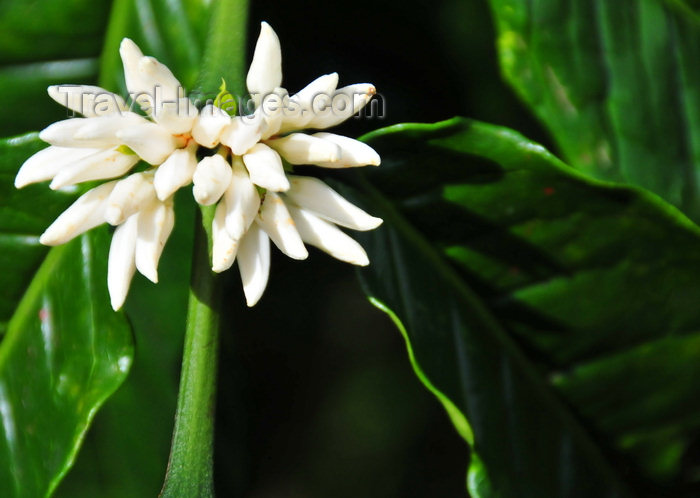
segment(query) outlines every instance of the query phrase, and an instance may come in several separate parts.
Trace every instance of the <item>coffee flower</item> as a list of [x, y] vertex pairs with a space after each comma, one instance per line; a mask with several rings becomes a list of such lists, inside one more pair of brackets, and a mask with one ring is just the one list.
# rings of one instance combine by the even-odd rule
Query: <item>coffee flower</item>
[[226, 190], [211, 181], [221, 175], [194, 176], [195, 194], [199, 186], [208, 193], [216, 192], [205, 200], [210, 205], [218, 201], [213, 227], [213, 271], [225, 271], [237, 260], [248, 306], [253, 306], [260, 298], [267, 284], [270, 266], [270, 240], [286, 255], [295, 259], [304, 259], [309, 256], [304, 243], [315, 246], [336, 258], [357, 265], [367, 265], [369, 261], [365, 252], [359, 244], [339, 229], [336, 225], [356, 230], [370, 230], [380, 225], [383, 220], [371, 216], [345, 199], [319, 179], [287, 173], [296, 165], [315, 165], [326, 168], [345, 168], [380, 164], [380, 157], [370, 146], [356, 140], [326, 132], [302, 133], [305, 129], [324, 129], [343, 122], [365, 106], [376, 92], [371, 84], [358, 84], [337, 89], [338, 75], [334, 73], [319, 77], [292, 97], [282, 88], [281, 47], [277, 36], [268, 24], [263, 23], [247, 78], [247, 86], [255, 104], [253, 115], [232, 117], [231, 122], [217, 128], [213, 123], [223, 121], [220, 111], [205, 108], [194, 127], [193, 134], [198, 141], [208, 140], [211, 147], [220, 142], [231, 155], [232, 176]]
[[[133, 276], [136, 270], [154, 282], [158, 281], [157, 266], [164, 246], [173, 228], [174, 218], [172, 195], [180, 187], [190, 183], [197, 164], [196, 146], [189, 133], [197, 116], [197, 110], [182, 94], [182, 87], [167, 67], [151, 57], [146, 57], [130, 39], [123, 39], [120, 49], [128, 89], [132, 98], [145, 111], [146, 116], [132, 112], [123, 98], [99, 87], [79, 85], [50, 86], [47, 93], [56, 101], [84, 117], [71, 118], [52, 124], [40, 133], [40, 138], [51, 145], [26, 160], [15, 178], [15, 187], [20, 188], [32, 183], [51, 180], [50, 188], [58, 189], [89, 181], [112, 180], [87, 191], [49, 226], [39, 239], [43, 245], [56, 245], [64, 243], [92, 228], [106, 222], [116, 226], [109, 253], [108, 284], [112, 305], [115, 310], [123, 305]], [[146, 170], [125, 176], [140, 160], [152, 166]]]
[[[347, 201], [319, 179], [291, 174], [294, 165], [310, 164], [333, 169], [380, 164], [379, 156], [369, 146], [355, 140], [325, 132], [301, 133], [305, 129], [321, 130], [343, 122], [367, 104], [376, 91], [371, 84], [359, 84], [337, 89], [337, 73], [322, 76], [291, 97], [282, 85], [281, 54], [278, 36], [264, 22], [246, 82], [254, 105], [251, 114], [232, 116], [211, 101], [198, 112], [171, 71], [153, 57], [146, 57], [130, 39], [123, 39], [120, 50], [132, 105], [137, 104], [146, 115], [136, 114], [120, 96], [95, 86], [49, 86], [50, 97], [82, 116], [54, 123], [39, 134], [50, 146], [26, 160], [14, 180], [17, 187], [48, 180], [53, 190], [89, 181], [111, 180], [87, 191], [46, 229], [39, 242], [48, 245], [59, 245], [104, 222], [116, 226], [109, 253], [108, 284], [112, 306], [117, 311], [123, 304], [136, 269], [153, 282], [158, 282], [158, 262], [174, 224], [173, 195], [179, 188], [193, 184], [193, 196], [200, 205], [216, 205], [213, 227], [213, 271], [228, 270], [237, 259], [248, 306], [256, 304], [267, 285], [270, 263], [270, 239], [284, 254], [299, 260], [309, 256], [304, 243], [314, 245], [341, 260], [362, 266], [370, 263], [362, 247], [336, 226], [360, 230], [375, 229], [381, 222]], [[132, 173], [138, 163], [146, 163], [147, 167]]]

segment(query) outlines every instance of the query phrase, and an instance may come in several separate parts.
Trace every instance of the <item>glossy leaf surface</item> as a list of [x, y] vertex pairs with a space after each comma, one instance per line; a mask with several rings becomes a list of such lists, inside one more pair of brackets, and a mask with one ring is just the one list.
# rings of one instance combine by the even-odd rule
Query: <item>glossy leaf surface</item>
[[390, 314], [405, 333], [417, 371], [455, 407], [448, 410], [462, 436], [473, 445], [480, 459], [472, 462], [470, 485], [475, 496], [489, 495], [475, 489], [491, 482], [491, 491], [500, 496], [622, 496], [670, 492], [682, 497], [697, 485], [691, 472], [694, 443], [700, 434], [699, 370], [695, 355], [700, 319], [696, 304], [700, 298], [700, 230], [676, 210], [646, 192], [590, 181], [563, 164], [541, 147], [510, 130], [458, 118], [433, 125], [397, 125], [364, 137], [382, 154], [382, 167], [368, 172], [364, 196], [367, 209], [386, 220], [383, 227], [360, 237], [370, 256], [371, 266], [360, 273], [369, 296]]
[[640, 185], [659, 194], [696, 219], [700, 216], [699, 183], [700, 162], [700, 15], [681, 1], [644, 0], [596, 1], [581, 0], [528, 2], [523, 0], [490, 0], [498, 31], [498, 45], [503, 73], [518, 93], [547, 127], [570, 164], [599, 177]]
[[75, 199], [75, 194], [49, 191], [45, 185], [33, 185], [21, 190], [14, 189], [14, 180], [16, 173], [20, 166], [29, 156], [45, 147], [34, 133], [8, 139], [0, 140], [0, 249], [0, 264], [3, 284], [0, 288], [0, 330], [4, 330], [28, 284], [49, 249], [39, 244], [38, 237], [57, 215]]
[[80, 443], [97, 409], [125, 378], [130, 366], [133, 352], [131, 332], [122, 314], [113, 312], [109, 304], [106, 282], [106, 268], [109, 233], [104, 227], [63, 246], [49, 250], [38, 243], [39, 235], [59, 212], [76, 197], [76, 193], [52, 192], [44, 184], [17, 191], [13, 184], [15, 173], [25, 159], [43, 146], [34, 134], [0, 141], [0, 241], [1, 245], [0, 270], [3, 276], [1, 319], [5, 333], [0, 346], [0, 485], [4, 497], [36, 497], [50, 494], [74, 460]]

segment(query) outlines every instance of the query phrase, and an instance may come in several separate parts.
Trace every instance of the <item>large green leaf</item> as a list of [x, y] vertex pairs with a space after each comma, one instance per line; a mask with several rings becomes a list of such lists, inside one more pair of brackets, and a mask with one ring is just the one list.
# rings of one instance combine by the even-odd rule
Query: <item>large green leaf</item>
[[398, 125], [367, 135], [366, 140], [382, 154], [382, 167], [367, 173], [370, 183], [361, 183], [367, 208], [386, 221], [380, 229], [360, 236], [372, 263], [360, 276], [373, 302], [389, 313], [405, 335], [417, 375], [441, 398], [461, 434], [477, 453], [470, 470], [470, 487], [475, 496], [490, 496], [484, 489], [505, 497], [659, 495], [663, 489], [670, 496], [692, 496], [698, 485], [694, 457], [700, 432], [700, 369], [697, 358], [700, 324], [700, 230], [676, 210], [647, 192], [590, 181], [561, 163], [542, 147], [507, 129], [456, 118], [436, 125]]
[[699, 183], [700, 161], [700, 16], [678, 0], [565, 0], [546, 0], [534, 2], [523, 0], [490, 0], [498, 30], [498, 44], [502, 69], [507, 79], [548, 128], [570, 164], [602, 178], [624, 181], [651, 189], [696, 218], [700, 215]]
[[13, 185], [14, 175], [25, 158], [43, 147], [35, 134], [0, 141], [0, 272], [3, 276], [0, 316], [6, 330], [0, 346], [0, 492], [3, 497], [36, 497], [50, 494], [72, 464], [81, 441], [97, 409], [125, 378], [130, 366], [133, 352], [131, 333], [123, 315], [111, 311], [106, 286], [106, 266], [109, 238], [106, 229], [96, 230], [66, 245], [49, 250], [39, 244], [38, 237], [54, 217], [75, 197], [76, 193], [54, 192], [42, 185], [16, 191]]

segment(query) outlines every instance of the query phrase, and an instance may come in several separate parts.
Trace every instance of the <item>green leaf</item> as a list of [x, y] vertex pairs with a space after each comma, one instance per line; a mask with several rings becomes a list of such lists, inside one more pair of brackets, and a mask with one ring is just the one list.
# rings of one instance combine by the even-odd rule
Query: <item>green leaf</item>
[[3, 0], [0, 10], [0, 64], [30, 62], [45, 60], [59, 60], [94, 56], [104, 33], [104, 28], [109, 12], [110, 2], [106, 0], [63, 0], [59, 3], [52, 0], [34, 0], [30, 2], [23, 0]]
[[79, 59], [30, 63], [0, 67], [0, 105], [9, 118], [0, 122], [0, 135], [9, 135], [45, 127], [53, 122], [71, 117], [65, 108], [51, 99], [47, 93], [47, 87], [54, 84], [83, 84], [94, 83], [98, 65], [94, 58]]
[[36, 497], [50, 494], [71, 466], [89, 424], [98, 409], [123, 381], [129, 369], [133, 352], [131, 332], [122, 314], [115, 313], [110, 309], [106, 283], [108, 237], [107, 229], [96, 230], [66, 245], [49, 250], [39, 245], [38, 236], [75, 195], [50, 191], [44, 184], [16, 192], [13, 185], [14, 175], [24, 159], [42, 147], [35, 134], [29, 135], [0, 141], [0, 272], [3, 276], [0, 315], [7, 329], [0, 345], [0, 493], [5, 497]]
[[663, 0], [671, 7], [682, 13], [687, 16], [691, 16], [694, 14], [700, 14], [700, 0]]
[[640, 185], [657, 193], [697, 219], [700, 215], [699, 183], [700, 163], [700, 16], [678, 0], [558, 1], [490, 0], [498, 30], [498, 45], [503, 73], [518, 93], [547, 127], [569, 163], [598, 177]]
[[21, 165], [29, 156], [45, 147], [36, 134], [29, 134], [8, 139], [0, 140], [0, 266], [3, 276], [3, 284], [0, 288], [0, 332], [5, 329], [9, 320], [34, 273], [48, 252], [48, 248], [39, 244], [38, 235], [52, 222], [56, 215], [68, 206], [75, 198], [75, 194], [48, 191], [45, 185], [33, 185], [21, 190], [14, 189], [14, 179], [17, 171]]
[[138, 274], [133, 280], [125, 308], [135, 335], [135, 354], [132, 368], [127, 379], [96, 416], [75, 466], [58, 488], [56, 496], [69, 498], [86, 497], [115, 498], [149, 496], [157, 496], [162, 486], [167, 463], [176, 406], [177, 376], [181, 361], [184, 331], [186, 319], [194, 219], [194, 205], [190, 189], [180, 189], [175, 200], [176, 223], [159, 263], [159, 284], [154, 284]]
[[218, 3], [201, 0], [115, 0], [102, 52], [100, 76], [100, 84], [110, 90], [125, 96], [127, 92], [123, 76], [123, 69], [118, 47], [125, 36], [134, 40], [145, 54], [156, 57], [169, 68], [187, 90], [191, 90], [200, 72], [204, 48], [212, 6]]
[[386, 221], [381, 228], [358, 237], [369, 253], [371, 265], [359, 274], [370, 298], [391, 316], [405, 335], [414, 369], [431, 390], [438, 392], [459, 432], [478, 454], [470, 466], [469, 484], [475, 496], [529, 497], [564, 496], [568, 497], [653, 495], [690, 496], [697, 483], [692, 464], [693, 445], [700, 435], [700, 388], [695, 380], [700, 373], [697, 358], [700, 336], [700, 230], [678, 211], [644, 191], [592, 181], [566, 166], [538, 145], [510, 130], [460, 118], [432, 125], [396, 125], [364, 137], [382, 155], [382, 166], [365, 173], [370, 182], [360, 183], [366, 208]]
[[95, 84], [98, 66], [96, 57], [100, 51], [110, 4], [108, 0], [68, 0], [57, 2], [50, 0], [3, 0], [0, 10], [0, 107], [8, 118], [0, 122], [0, 137], [43, 128], [53, 122], [67, 117], [67, 110], [47, 97], [46, 88], [53, 84]]

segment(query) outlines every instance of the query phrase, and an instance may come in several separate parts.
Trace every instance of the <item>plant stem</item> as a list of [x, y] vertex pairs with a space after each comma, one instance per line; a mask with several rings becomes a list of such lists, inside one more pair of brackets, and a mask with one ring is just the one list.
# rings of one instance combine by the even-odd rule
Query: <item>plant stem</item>
[[213, 497], [213, 448], [219, 320], [220, 292], [218, 280], [211, 270], [209, 260], [209, 236], [205, 227], [210, 227], [214, 209], [205, 208], [196, 216], [195, 238], [188, 311], [179, 394], [170, 457], [164, 485], [160, 496], [166, 498], [196, 498]]
[[221, 84], [222, 77], [226, 81], [228, 90], [236, 97], [242, 97], [246, 92], [245, 82], [248, 0], [219, 0], [214, 4], [211, 27], [204, 54], [202, 67], [197, 87], [206, 94], [216, 95]]
[[[170, 457], [161, 498], [209, 498], [214, 496], [213, 475], [214, 418], [215, 410], [220, 294], [219, 281], [210, 269], [210, 230], [214, 214], [214, 206], [202, 208], [196, 219], [194, 249], [188, 313], [180, 386]], [[222, 78], [226, 79], [228, 86], [234, 94], [243, 95], [245, 87], [246, 29], [248, 6], [248, 0], [219, 0], [214, 3], [209, 33], [205, 48], [198, 86], [201, 92], [216, 94]]]

